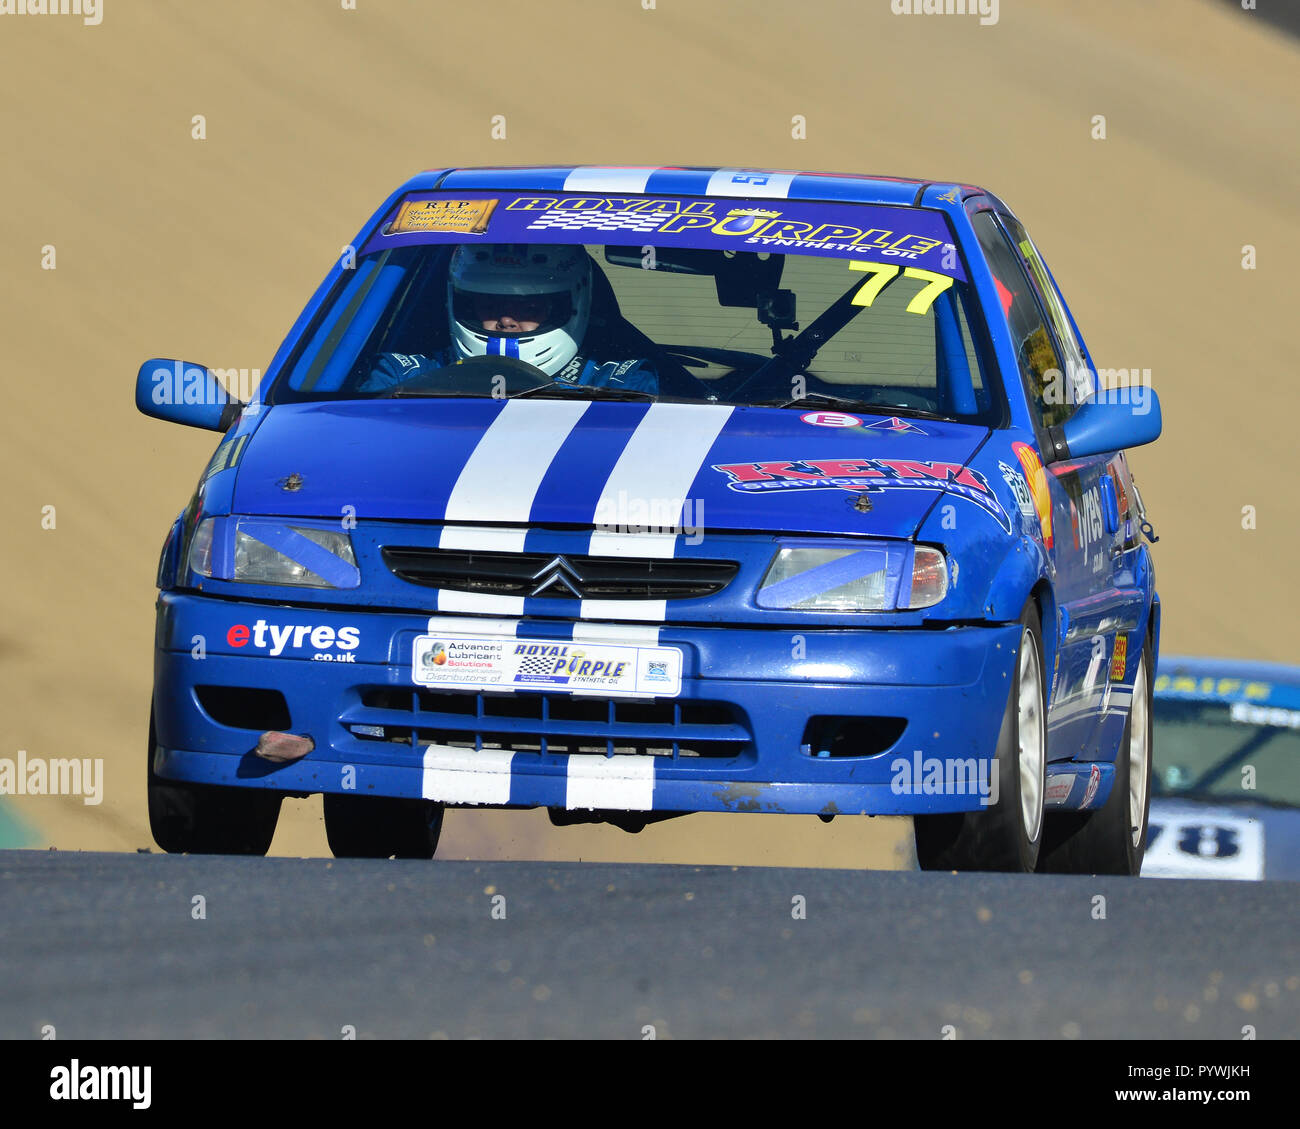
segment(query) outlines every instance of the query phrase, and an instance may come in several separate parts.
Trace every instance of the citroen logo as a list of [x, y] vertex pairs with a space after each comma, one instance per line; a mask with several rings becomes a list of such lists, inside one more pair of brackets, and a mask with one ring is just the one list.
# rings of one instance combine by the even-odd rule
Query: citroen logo
[[534, 574], [531, 579], [538, 582], [530, 595], [535, 597], [547, 594], [549, 590], [559, 588], [561, 591], [549, 591], [550, 595], [565, 598], [570, 596], [581, 599], [582, 593], [578, 586], [582, 579], [566, 559], [562, 556], [556, 556]]

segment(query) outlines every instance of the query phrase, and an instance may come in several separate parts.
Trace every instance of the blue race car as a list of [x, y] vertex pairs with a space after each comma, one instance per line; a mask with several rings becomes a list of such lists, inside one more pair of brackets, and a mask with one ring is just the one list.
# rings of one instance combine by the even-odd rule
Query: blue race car
[[1162, 656], [1155, 681], [1153, 717], [1161, 753], [1155, 761], [1144, 876], [1234, 879], [1300, 879], [1300, 667], [1250, 661]]
[[446, 807], [547, 808], [555, 824], [602, 820], [633, 831], [654, 820], [699, 811], [914, 815], [918, 861], [925, 868], [1138, 873], [1144, 849], [1151, 764], [1150, 696], [1161, 622], [1146, 518], [1123, 451], [1159, 437], [1160, 403], [1149, 387], [1104, 388], [1057, 285], [1021, 223], [993, 193], [965, 184], [741, 169], [541, 167], [434, 170], [414, 177], [382, 204], [308, 303], [247, 404], [233, 400], [205, 367], [156, 359], [141, 366], [135, 400], [143, 413], [224, 434], [161, 552], [147, 786], [153, 835], [166, 851], [266, 852], [284, 795], [323, 793], [327, 838], [337, 856], [432, 856]]

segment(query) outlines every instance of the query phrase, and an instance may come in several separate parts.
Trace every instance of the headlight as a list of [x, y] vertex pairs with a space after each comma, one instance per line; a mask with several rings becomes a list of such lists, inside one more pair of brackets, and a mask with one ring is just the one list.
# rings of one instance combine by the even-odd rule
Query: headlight
[[903, 543], [888, 545], [878, 543], [862, 545], [786, 545], [777, 550], [755, 600], [763, 608], [795, 610], [884, 611], [925, 608], [941, 602], [947, 590], [948, 572], [944, 554], [936, 549]]
[[195, 532], [190, 553], [190, 569], [201, 576], [235, 582], [322, 588], [351, 588], [359, 586], [360, 578], [349, 535], [337, 529], [312, 527], [258, 519], [233, 518], [212, 518], [202, 522]]

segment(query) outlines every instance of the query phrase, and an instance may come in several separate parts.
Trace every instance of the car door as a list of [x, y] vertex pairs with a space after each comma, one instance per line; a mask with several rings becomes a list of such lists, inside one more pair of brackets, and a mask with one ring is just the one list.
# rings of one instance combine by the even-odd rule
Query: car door
[[[1113, 655], [1115, 625], [1105, 597], [1109, 556], [1100, 482], [1106, 459], [1053, 460], [1048, 428], [1065, 423], [1092, 387], [1082, 348], [1069, 330], [1068, 316], [1052, 316], [1059, 301], [1023, 227], [1008, 213], [989, 210], [973, 215], [972, 222], [998, 290], [1018, 356], [1026, 397], [1034, 420], [1038, 454], [1045, 466], [1052, 511], [1051, 530], [1044, 529], [1044, 546], [1054, 570], [1053, 585], [1059, 613], [1057, 655], [1048, 714], [1052, 758], [1086, 758], [1094, 742]], [[1037, 280], [1035, 263], [1040, 265], [1046, 288]]]
[[[1127, 702], [1138, 657], [1128, 647], [1140, 648], [1140, 640], [1129, 638], [1140, 622], [1145, 593], [1138, 577], [1137, 538], [1130, 524], [1125, 528], [1132, 488], [1122, 453], [1112, 452], [1081, 459], [1074, 458], [1048, 463], [1049, 476], [1061, 487], [1061, 534], [1069, 529], [1072, 550], [1061, 578], [1067, 594], [1061, 602], [1067, 617], [1065, 631], [1072, 652], [1071, 685], [1066, 690], [1068, 707], [1079, 711], [1079, 724], [1071, 727], [1077, 759], [1109, 759], [1121, 735]], [[1081, 402], [1096, 392], [1098, 383], [1073, 320], [1037, 248], [1019, 221], [1006, 213], [998, 218], [1042, 309], [1065, 365], [1060, 391], [1042, 388], [1038, 402], [1045, 424], [1055, 427], [1070, 417]]]

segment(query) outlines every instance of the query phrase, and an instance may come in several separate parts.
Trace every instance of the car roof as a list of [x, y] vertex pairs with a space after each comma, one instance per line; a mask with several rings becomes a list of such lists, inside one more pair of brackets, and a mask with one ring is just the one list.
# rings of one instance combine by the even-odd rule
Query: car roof
[[[994, 196], [977, 186], [951, 181], [813, 171], [721, 167], [544, 165], [540, 166], [474, 167], [429, 170], [412, 178], [401, 188], [403, 192], [443, 189], [616, 193], [634, 195], [681, 195], [750, 198], [762, 197], [812, 201], [835, 201], [900, 206], [936, 206], [956, 206], [958, 200], [978, 195]], [[929, 188], [950, 196], [941, 204], [934, 203]]]

